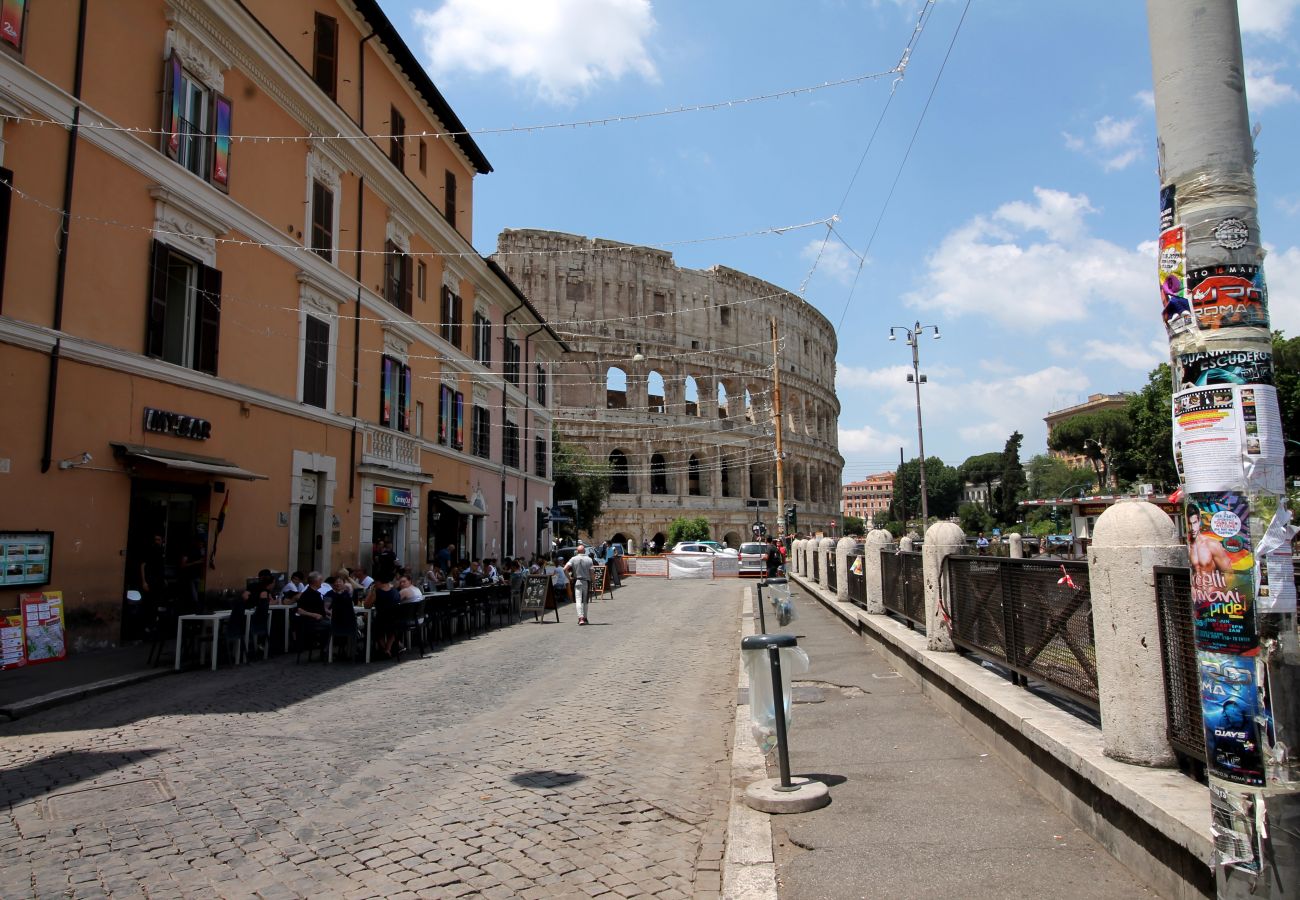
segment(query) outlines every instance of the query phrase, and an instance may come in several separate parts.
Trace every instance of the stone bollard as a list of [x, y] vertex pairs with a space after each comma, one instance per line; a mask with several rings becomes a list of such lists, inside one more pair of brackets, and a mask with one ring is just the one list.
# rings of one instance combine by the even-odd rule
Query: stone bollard
[[1008, 536], [1009, 550], [1009, 554], [1011, 558], [1019, 559], [1024, 558], [1023, 543], [1023, 539], [1021, 535], [1017, 533], [1012, 533]]
[[853, 538], [845, 536], [841, 538], [835, 546], [835, 550], [837, 578], [836, 595], [839, 602], [849, 603], [849, 561], [857, 546], [857, 542]]
[[883, 593], [882, 565], [880, 552], [882, 548], [893, 543], [892, 535], [888, 531], [876, 528], [867, 535], [864, 550], [864, 576], [866, 599], [866, 611], [870, 614], [883, 615], [885, 611]]
[[1171, 519], [1155, 505], [1141, 500], [1118, 501], [1096, 520], [1088, 559], [1099, 696], [1105, 755], [1127, 763], [1157, 767], [1174, 766], [1176, 759], [1166, 735], [1167, 724], [1163, 666], [1153, 566], [1187, 567], [1187, 552]]
[[940, 596], [944, 580], [941, 576], [946, 556], [962, 552], [966, 546], [964, 533], [958, 525], [948, 522], [940, 522], [928, 528], [922, 549], [925, 593], [927, 646], [929, 650], [953, 652], [955, 648], [951, 638], [950, 627], [943, 610], [949, 610], [951, 606], [948, 597]]
[[819, 586], [824, 589], [828, 589], [829, 581], [828, 563], [834, 551], [836, 541], [831, 538], [824, 538], [816, 542], [816, 551], [819, 555]]
[[796, 539], [791, 544], [790, 554], [791, 572], [802, 575], [804, 570], [802, 556], [804, 543], [803, 539]]
[[913, 551], [914, 545], [914, 539], [912, 535], [908, 534], [898, 540], [898, 551], [910, 552]]

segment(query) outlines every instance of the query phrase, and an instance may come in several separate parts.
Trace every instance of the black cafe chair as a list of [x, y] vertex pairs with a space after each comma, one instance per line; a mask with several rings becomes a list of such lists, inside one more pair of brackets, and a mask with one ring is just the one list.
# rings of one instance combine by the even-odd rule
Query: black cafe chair
[[[427, 653], [425, 634], [427, 621], [426, 612], [426, 601], [422, 598], [417, 600], [411, 600], [400, 603], [398, 607], [401, 618], [399, 620], [399, 633], [402, 637], [402, 643], [409, 648], [418, 642], [422, 659]], [[411, 640], [413, 633], [417, 641]]]

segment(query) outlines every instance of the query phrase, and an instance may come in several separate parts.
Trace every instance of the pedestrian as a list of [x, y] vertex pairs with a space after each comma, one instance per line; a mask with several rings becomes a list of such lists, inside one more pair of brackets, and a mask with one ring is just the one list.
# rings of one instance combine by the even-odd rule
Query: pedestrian
[[649, 556], [649, 544], [647, 540], [643, 539], [641, 543], [640, 551], [640, 555], [645, 556]]
[[979, 531], [976, 543], [977, 550], [979, 555], [987, 555], [990, 544], [983, 531]]
[[563, 571], [571, 577], [578, 618], [579, 626], [588, 624], [586, 613], [588, 594], [593, 574], [594, 566], [592, 559], [586, 554], [584, 544], [578, 543], [574, 556], [565, 564]]
[[139, 582], [141, 591], [144, 597], [145, 608], [151, 619], [159, 617], [162, 610], [169, 605], [165, 580], [166, 554], [164, 535], [156, 532], [152, 538], [152, 542], [146, 549], [141, 558], [139, 569]]

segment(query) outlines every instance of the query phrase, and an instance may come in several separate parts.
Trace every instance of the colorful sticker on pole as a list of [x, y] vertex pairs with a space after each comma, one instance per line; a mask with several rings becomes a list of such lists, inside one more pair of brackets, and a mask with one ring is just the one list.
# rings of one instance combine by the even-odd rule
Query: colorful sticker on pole
[[1160, 220], [1159, 231], [1164, 232], [1173, 227], [1176, 220], [1176, 188], [1175, 184], [1163, 185], [1160, 191]]
[[1262, 327], [1268, 325], [1267, 294], [1262, 268], [1258, 265], [1238, 264], [1221, 264], [1190, 269], [1187, 279], [1187, 295], [1198, 327], [1202, 330], [1216, 330], [1232, 327]]
[[1188, 494], [1186, 509], [1187, 535], [1192, 575], [1192, 590], [1195, 614], [1197, 650], [1248, 655], [1259, 653], [1254, 614], [1254, 559], [1249, 531], [1249, 506], [1245, 495], [1235, 492]]
[[1211, 828], [1214, 850], [1213, 862], [1215, 866], [1230, 866], [1246, 872], [1257, 873], [1261, 870], [1258, 822], [1262, 821], [1262, 810], [1257, 809], [1257, 795], [1250, 792], [1230, 790], [1219, 784], [1210, 783], [1212, 817]]
[[1186, 490], [1197, 493], [1245, 488], [1266, 493], [1279, 494], [1284, 492], [1283, 456], [1284, 449], [1274, 387], [1265, 385], [1247, 386], [1228, 386], [1182, 390], [1173, 394], [1175, 463]]
[[1273, 364], [1271, 352], [1235, 349], [1231, 350], [1211, 350], [1178, 354], [1175, 361], [1177, 369], [1175, 390], [1220, 385], [1273, 385]]
[[1259, 701], [1253, 661], [1242, 657], [1197, 651], [1201, 682], [1201, 696], [1207, 752], [1207, 767], [1212, 774], [1232, 782], [1256, 786], [1264, 785], [1263, 756], [1257, 730], [1256, 717]]
[[1184, 229], [1179, 227], [1161, 232], [1158, 261], [1159, 277], [1163, 308], [1163, 317], [1170, 335], [1195, 328], [1195, 323], [1186, 294], [1186, 263]]
[[19, 600], [24, 623], [26, 656], [29, 664], [61, 660], [66, 657], [66, 647], [62, 591], [46, 591], [48, 592], [19, 594]]
[[0, 670], [20, 667], [25, 665], [27, 661], [23, 623], [23, 618], [20, 614], [0, 617]]

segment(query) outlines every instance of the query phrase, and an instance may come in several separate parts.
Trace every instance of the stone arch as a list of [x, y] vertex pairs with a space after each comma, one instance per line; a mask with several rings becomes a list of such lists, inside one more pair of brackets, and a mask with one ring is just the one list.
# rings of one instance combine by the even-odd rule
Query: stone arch
[[744, 417], [748, 423], [752, 424], [756, 421], [755, 410], [752, 397], [750, 390], [746, 387], [743, 392], [743, 399]]
[[650, 472], [651, 494], [669, 494], [669, 482], [665, 458], [663, 454], [656, 452], [650, 457]]
[[684, 382], [684, 414], [688, 416], [696, 416], [700, 415], [699, 393], [698, 383], [693, 375], [686, 375]]
[[609, 454], [608, 461], [610, 469], [610, 493], [615, 494], [628, 494], [632, 492], [629, 475], [629, 468], [627, 456], [621, 449], [615, 449]]
[[628, 381], [626, 372], [619, 367], [611, 366], [606, 370], [606, 409], [626, 409], [628, 405]]
[[728, 547], [735, 549], [739, 549], [741, 541], [741, 538], [739, 533], [735, 531], [729, 531], [724, 535], [722, 543], [723, 543]]
[[697, 455], [693, 453], [689, 456], [688, 465], [688, 493], [692, 496], [699, 496], [702, 494], [701, 485], [701, 468], [699, 459]]
[[648, 411], [663, 414], [666, 410], [666, 392], [664, 376], [656, 370], [651, 370], [647, 377], [647, 401]]
[[727, 388], [724, 379], [718, 378], [717, 385], [716, 398], [719, 418], [727, 418], [729, 400]]
[[734, 484], [735, 479], [731, 468], [725, 460], [720, 460], [719, 470], [720, 474], [721, 494], [722, 497], [730, 497], [735, 496], [736, 485]]

